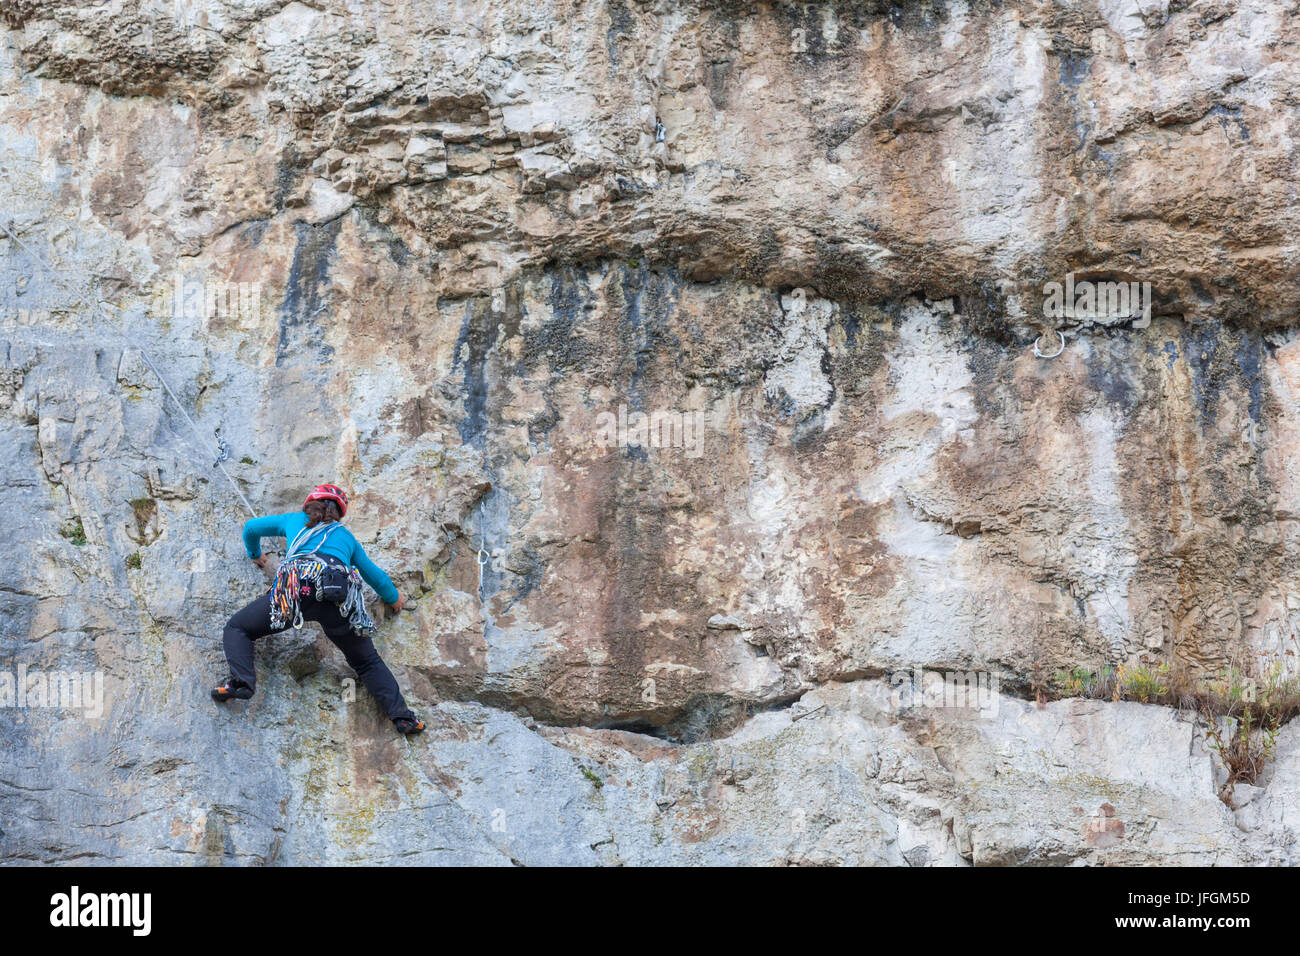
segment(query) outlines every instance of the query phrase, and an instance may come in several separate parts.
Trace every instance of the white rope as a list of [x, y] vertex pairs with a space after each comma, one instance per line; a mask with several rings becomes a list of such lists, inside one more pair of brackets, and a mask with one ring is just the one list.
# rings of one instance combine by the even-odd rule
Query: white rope
[[[117, 326], [97, 300], [92, 300], [70, 285], [62, 281], [57, 272], [34, 251], [15, 235], [8, 225], [0, 221], [0, 228], [20, 247], [46, 271], [55, 283], [97, 312], [103, 320], [111, 326]], [[199, 447], [206, 449], [197, 425], [155, 364], [147, 351], [128, 336], [123, 328], [117, 328], [126, 345], [139, 352], [145, 364], [157, 379], [166, 393], [172, 400], [188, 424]], [[251, 517], [257, 517], [257, 513], [233, 477], [223, 464], [226, 457], [224, 448], [218, 447], [214, 464], [227, 479]]]

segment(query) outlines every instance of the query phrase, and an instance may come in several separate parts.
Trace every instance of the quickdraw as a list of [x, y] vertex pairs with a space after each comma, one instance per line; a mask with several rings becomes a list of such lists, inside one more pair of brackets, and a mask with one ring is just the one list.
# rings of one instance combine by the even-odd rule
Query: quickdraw
[[231, 455], [229, 443], [221, 436], [221, 427], [217, 426], [214, 431], [214, 438], [217, 446], [218, 454], [212, 466], [217, 468], [221, 463], [230, 459]]
[[482, 498], [480, 498], [480, 541], [477, 553], [478, 573], [478, 587], [480, 596], [482, 595], [483, 579], [483, 569], [488, 562], [490, 557], [485, 547], [484, 526], [485, 514], [485, 510]]
[[312, 593], [326, 564], [318, 558], [308, 556], [286, 561], [279, 568], [271, 590], [271, 625], [276, 631], [290, 625], [296, 630], [302, 628], [301, 598]]

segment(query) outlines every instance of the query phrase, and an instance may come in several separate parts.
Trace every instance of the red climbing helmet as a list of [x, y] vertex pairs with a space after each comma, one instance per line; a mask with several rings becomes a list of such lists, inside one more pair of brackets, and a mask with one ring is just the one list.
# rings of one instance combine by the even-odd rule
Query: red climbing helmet
[[321, 484], [311, 491], [304, 502], [304, 506], [314, 500], [332, 500], [339, 506], [341, 516], [345, 516], [347, 509], [347, 497], [345, 492], [337, 486], [332, 484]]

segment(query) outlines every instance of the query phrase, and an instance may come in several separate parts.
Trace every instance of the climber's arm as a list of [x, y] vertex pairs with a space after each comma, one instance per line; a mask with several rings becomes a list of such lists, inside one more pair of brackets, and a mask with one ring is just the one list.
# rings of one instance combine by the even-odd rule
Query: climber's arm
[[370, 559], [359, 542], [354, 540], [354, 547], [351, 562], [360, 573], [364, 581], [374, 589], [385, 603], [399, 606], [403, 603], [397, 589], [393, 584], [389, 576]]
[[286, 514], [276, 514], [251, 519], [244, 524], [242, 535], [248, 557], [256, 561], [261, 557], [260, 539], [264, 537], [287, 537], [285, 522]]

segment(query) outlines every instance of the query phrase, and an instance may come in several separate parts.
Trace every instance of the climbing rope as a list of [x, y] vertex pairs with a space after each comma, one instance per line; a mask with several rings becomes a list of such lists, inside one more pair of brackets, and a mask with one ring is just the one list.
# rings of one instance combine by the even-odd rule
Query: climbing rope
[[[139, 353], [146, 366], [159, 382], [167, 396], [172, 400], [188, 424], [198, 447], [210, 454], [210, 446], [201, 438], [198, 426], [145, 349], [133, 340], [111, 319], [97, 300], [92, 300], [61, 279], [56, 271], [25, 243], [17, 237], [7, 224], [0, 222], [0, 229], [46, 271], [51, 279], [59, 286], [96, 312], [110, 326], [116, 328], [126, 345]], [[227, 479], [251, 517], [257, 517], [257, 513], [223, 463], [230, 458], [228, 444], [219, 436], [219, 427], [216, 434], [217, 442], [214, 464]]]

